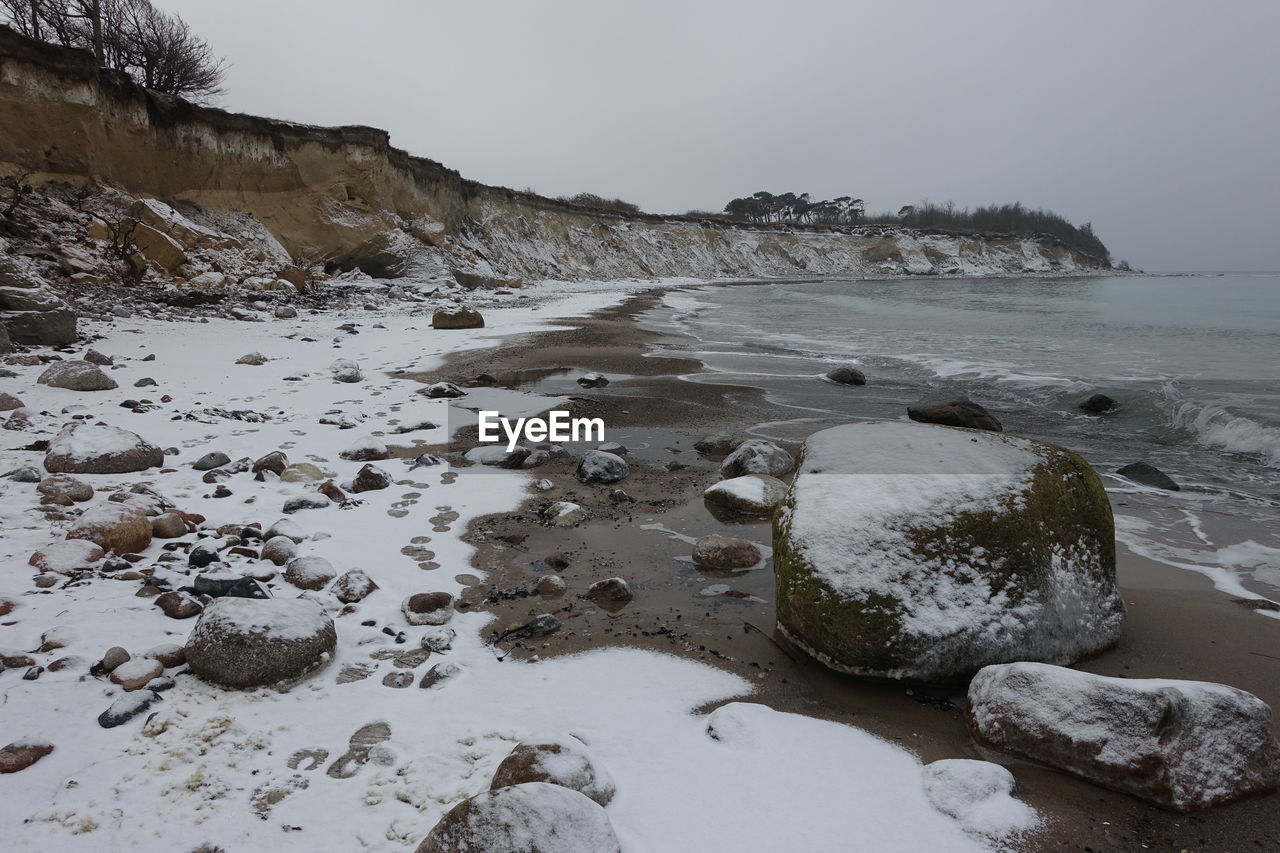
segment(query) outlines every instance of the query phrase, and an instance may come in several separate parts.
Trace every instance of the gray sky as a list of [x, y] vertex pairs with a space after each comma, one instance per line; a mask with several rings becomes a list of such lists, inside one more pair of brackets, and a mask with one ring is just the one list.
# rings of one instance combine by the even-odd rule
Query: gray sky
[[730, 198], [760, 190], [863, 197], [871, 210], [892, 210], [924, 198], [966, 205], [1017, 200], [1092, 224], [1117, 257], [1149, 270], [1280, 270], [1280, 1], [1067, 0], [906, 0], [890, 2], [734, 2], [646, 0], [453, 0], [155, 0], [156, 5], [180, 12], [231, 64], [223, 105], [233, 110], [316, 124], [365, 124], [390, 130], [393, 145], [435, 159], [473, 179], [553, 195], [583, 191], [621, 197], [657, 213], [720, 208]]

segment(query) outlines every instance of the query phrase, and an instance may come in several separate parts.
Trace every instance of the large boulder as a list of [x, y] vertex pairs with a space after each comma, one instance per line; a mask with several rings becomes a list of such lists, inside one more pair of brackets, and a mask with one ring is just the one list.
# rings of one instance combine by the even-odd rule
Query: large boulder
[[432, 327], [438, 329], [467, 329], [484, 327], [485, 322], [481, 314], [474, 309], [462, 305], [455, 308], [443, 308], [435, 311], [432, 320]]
[[76, 317], [67, 304], [37, 275], [24, 270], [15, 259], [0, 255], [0, 353], [13, 343], [40, 345], [63, 345], [73, 343], [76, 338]]
[[616, 786], [607, 771], [595, 762], [584, 744], [574, 736], [544, 737], [520, 742], [496, 769], [491, 785], [491, 790], [532, 782], [546, 782], [578, 791], [603, 806], [607, 806], [616, 792]]
[[204, 609], [185, 645], [186, 662], [192, 671], [205, 680], [225, 687], [245, 689], [294, 681], [327, 664], [335, 652], [336, 636], [333, 620], [316, 604], [304, 599], [264, 599], [224, 597], [216, 599]]
[[106, 474], [130, 473], [164, 465], [164, 452], [132, 432], [112, 426], [77, 423], [64, 427], [51, 442], [44, 461], [44, 468], [52, 473]]
[[776, 477], [789, 473], [795, 468], [795, 461], [791, 454], [769, 441], [757, 439], [751, 439], [743, 442], [724, 459], [720, 468], [722, 476], [729, 478], [752, 474]]
[[38, 378], [37, 382], [51, 387], [79, 391], [99, 391], [117, 389], [118, 383], [103, 372], [100, 367], [88, 361], [80, 360], [69, 360], [52, 363]]
[[1114, 527], [1110, 505], [1099, 477], [1078, 455], [1056, 446], [996, 433], [896, 422], [866, 422], [816, 432], [805, 443], [801, 467], [773, 522], [778, 628], [794, 642], [832, 669], [852, 674], [929, 681], [956, 680], [987, 664], [1029, 659], [1067, 664], [1116, 642], [1126, 613], [1115, 580]]
[[478, 794], [458, 804], [441, 819], [417, 848], [417, 853], [620, 853], [621, 847], [605, 809], [585, 795], [561, 786], [542, 782], [528, 782]]
[[67, 533], [67, 539], [88, 540], [106, 550], [120, 554], [141, 552], [149, 546], [153, 536], [151, 522], [143, 510], [135, 506], [114, 502], [108, 502], [91, 508], [82, 515]]
[[932, 397], [921, 401], [908, 408], [908, 418], [917, 422], [1000, 432], [1003, 428], [1001, 423], [982, 406], [964, 397]]
[[985, 667], [975, 676], [968, 690], [967, 718], [972, 735], [983, 745], [1057, 767], [1092, 781], [1178, 811], [1211, 807], [1280, 786], [1280, 747], [1274, 735], [1272, 708], [1250, 693], [1220, 684], [1179, 680], [1111, 678], [1043, 664], [1022, 662]]

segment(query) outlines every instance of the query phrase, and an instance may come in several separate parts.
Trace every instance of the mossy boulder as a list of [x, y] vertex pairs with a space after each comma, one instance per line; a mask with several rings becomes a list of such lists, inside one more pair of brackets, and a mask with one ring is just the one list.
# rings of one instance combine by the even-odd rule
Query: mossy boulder
[[868, 422], [823, 430], [806, 440], [799, 472], [773, 520], [778, 628], [827, 667], [850, 674], [938, 682], [957, 680], [988, 664], [1025, 660], [1066, 664], [1108, 647], [1118, 639], [1125, 613], [1115, 578], [1114, 522], [1100, 478], [1079, 455], [1057, 446], [992, 432], [904, 422]]
[[440, 308], [433, 313], [432, 326], [436, 329], [468, 329], [484, 327], [485, 322], [480, 312], [466, 306], [459, 306], [451, 308]]

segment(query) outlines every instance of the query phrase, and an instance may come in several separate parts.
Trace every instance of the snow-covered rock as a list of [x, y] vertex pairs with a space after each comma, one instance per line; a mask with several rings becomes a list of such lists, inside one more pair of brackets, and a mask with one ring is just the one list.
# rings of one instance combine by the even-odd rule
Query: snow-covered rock
[[786, 483], [774, 477], [765, 475], [748, 475], [722, 480], [706, 490], [703, 499], [714, 505], [734, 513], [749, 515], [770, 515], [786, 495], [788, 487]]
[[429, 593], [419, 593], [409, 596], [402, 603], [401, 610], [407, 622], [412, 625], [429, 625], [434, 626], [443, 625], [451, 619], [454, 612], [452, 595], [444, 592], [433, 592]]
[[625, 460], [620, 456], [600, 450], [591, 450], [584, 454], [579, 463], [576, 470], [576, 476], [579, 481], [585, 484], [609, 484], [621, 481], [629, 475], [629, 469]]
[[1003, 834], [1015, 829], [1031, 829], [1038, 821], [1034, 810], [1012, 796], [1017, 790], [1017, 782], [1008, 769], [991, 762], [968, 759], [944, 759], [927, 764], [923, 769], [923, 782], [926, 795], [935, 808], [956, 820], [968, 831], [986, 834]]
[[341, 458], [351, 461], [375, 461], [389, 458], [390, 452], [382, 441], [373, 436], [368, 436], [359, 440], [340, 452]]
[[293, 681], [325, 665], [332, 658], [336, 645], [334, 622], [320, 607], [309, 601], [297, 599], [260, 599], [225, 597], [216, 599], [204, 609], [185, 645], [187, 664], [194, 673], [209, 682], [231, 688], [251, 688]]
[[295, 540], [286, 535], [279, 535], [271, 536], [269, 531], [269, 537], [265, 542], [260, 552], [261, 559], [272, 563], [278, 566], [284, 565], [296, 557], [298, 552]]
[[904, 422], [867, 422], [819, 431], [806, 441], [800, 471], [773, 520], [778, 628], [827, 666], [845, 673], [936, 681], [957, 678], [989, 664], [1031, 659], [1066, 664], [1115, 643], [1124, 620], [1124, 607], [1115, 580], [1114, 530], [1110, 505], [1098, 476], [1080, 457], [1062, 448], [1017, 437]]
[[478, 794], [458, 804], [441, 819], [417, 849], [417, 853], [620, 853], [621, 847], [605, 809], [585, 795], [561, 786], [540, 782], [528, 782]]
[[464, 306], [459, 306], [452, 308], [442, 308], [434, 312], [431, 325], [436, 329], [459, 329], [482, 328], [485, 324], [483, 316], [477, 310]]
[[118, 554], [137, 553], [146, 549], [152, 541], [152, 524], [142, 509], [122, 503], [108, 502], [91, 508], [82, 515], [67, 533], [67, 539], [89, 540], [104, 549]]
[[1280, 786], [1280, 747], [1274, 733], [1272, 708], [1250, 693], [1221, 684], [1177, 680], [1112, 678], [1044, 664], [1022, 662], [984, 667], [974, 678], [968, 690], [967, 718], [972, 736], [987, 746], [1048, 764], [1166, 807], [1186, 811], [1224, 803]]
[[462, 389], [455, 384], [450, 382], [441, 381], [432, 384], [420, 390], [420, 393], [429, 398], [436, 399], [452, 399], [466, 396], [467, 392]]
[[558, 501], [551, 504], [543, 513], [549, 524], [558, 527], [571, 527], [575, 526], [587, 518], [587, 511], [578, 504], [566, 501]]
[[531, 782], [546, 782], [578, 791], [603, 806], [607, 806], [616, 793], [616, 786], [608, 771], [595, 761], [584, 743], [571, 735], [527, 739], [518, 744], [496, 769], [490, 790]]
[[131, 431], [107, 425], [76, 423], [64, 427], [51, 442], [44, 461], [44, 468], [52, 473], [109, 474], [130, 473], [164, 465], [164, 452]]
[[335, 579], [337, 573], [330, 561], [321, 556], [314, 555], [296, 557], [289, 561], [283, 574], [285, 580], [302, 589], [311, 590], [319, 590]]
[[38, 384], [45, 384], [53, 388], [90, 392], [116, 389], [118, 384], [93, 363], [81, 360], [57, 361], [46, 369], [37, 379]]
[[42, 571], [54, 572], [60, 574], [68, 574], [77, 570], [90, 568], [105, 557], [105, 550], [95, 543], [84, 539], [70, 539], [48, 545], [33, 553], [29, 560], [30, 565]]
[[769, 441], [757, 439], [751, 439], [743, 442], [722, 461], [721, 468], [722, 477], [731, 478], [752, 474], [766, 475], [776, 477], [784, 475], [792, 471], [795, 466], [795, 461], [791, 454]]
[[353, 480], [351, 491], [357, 493], [381, 490], [389, 487], [393, 482], [391, 475], [384, 470], [371, 464], [366, 464], [359, 471]]
[[355, 383], [363, 380], [363, 374], [359, 366], [355, 361], [348, 359], [338, 359], [331, 364], [329, 369], [335, 381], [346, 383]]

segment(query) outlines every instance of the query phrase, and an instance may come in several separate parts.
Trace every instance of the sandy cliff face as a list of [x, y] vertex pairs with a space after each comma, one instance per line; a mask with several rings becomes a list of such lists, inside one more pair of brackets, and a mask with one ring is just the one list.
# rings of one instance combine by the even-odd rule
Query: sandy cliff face
[[988, 274], [1087, 270], [1099, 262], [1045, 242], [1016, 238], [980, 239], [879, 228], [833, 230], [729, 227], [674, 217], [620, 216], [467, 181], [451, 169], [392, 147], [387, 132], [365, 127], [316, 128], [203, 108], [143, 90], [118, 73], [97, 69], [90, 53], [35, 43], [0, 27], [0, 170], [34, 170], [36, 179], [107, 183], [131, 193], [216, 211], [243, 210], [259, 220], [298, 262], [362, 269], [374, 276], [391, 277], [412, 273], [429, 279], [459, 269], [497, 278], [566, 279], [666, 276], [770, 276], [911, 274]]

